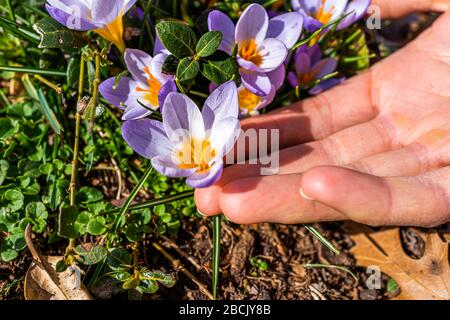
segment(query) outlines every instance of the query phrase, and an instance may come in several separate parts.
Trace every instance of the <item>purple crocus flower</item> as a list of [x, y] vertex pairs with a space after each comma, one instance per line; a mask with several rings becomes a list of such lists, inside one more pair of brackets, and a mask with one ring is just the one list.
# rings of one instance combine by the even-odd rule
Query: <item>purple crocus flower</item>
[[[303, 89], [309, 87], [315, 82], [336, 71], [337, 66], [337, 62], [335, 59], [331, 58], [322, 59], [322, 53], [319, 46], [317, 44], [311, 47], [306, 45], [299, 48], [296, 52], [294, 58], [294, 64], [295, 71], [288, 72], [288, 81], [292, 87]], [[333, 78], [322, 81], [308, 91], [311, 95], [316, 95], [344, 81], [343, 77], [339, 79]]]
[[71, 30], [76, 30], [83, 31], [92, 30], [107, 40], [113, 43], [119, 48], [121, 52], [124, 52], [126, 47], [123, 38], [123, 26], [122, 19], [126, 12], [135, 4], [137, 0], [51, 0], [47, 0], [46, 8], [51, 17]]
[[304, 24], [306, 31], [313, 32], [319, 29], [324, 25], [343, 16], [345, 16], [336, 29], [339, 30], [346, 28], [363, 17], [367, 10], [372, 0], [291, 0], [291, 4], [293, 9], [301, 14], [304, 18]]
[[153, 58], [143, 51], [136, 49], [126, 49], [124, 57], [127, 67], [132, 77], [123, 77], [117, 86], [115, 86], [115, 78], [113, 77], [106, 80], [99, 86], [100, 93], [108, 102], [117, 107], [125, 110], [122, 120], [128, 120], [144, 118], [163, 105], [165, 99], [170, 92], [178, 91], [172, 76], [162, 73], [162, 66], [167, 56], [166, 54], [158, 54]]
[[147, 119], [127, 121], [123, 124], [123, 136], [127, 143], [139, 154], [146, 158], [151, 159], [152, 166], [159, 172], [169, 177], [186, 177], [188, 185], [195, 188], [201, 188], [210, 186], [220, 179], [223, 168], [223, 157], [230, 152], [240, 132], [240, 126], [238, 118], [238, 106], [237, 89], [235, 83], [231, 81], [225, 83], [219, 87], [210, 95], [201, 111], [191, 99], [181, 93], [170, 93], [167, 97], [162, 112], [163, 122]]
[[222, 32], [223, 38], [220, 48], [223, 51], [231, 55], [235, 46], [237, 45], [237, 61], [240, 68], [240, 73], [244, 86], [252, 92], [260, 96], [265, 96], [271, 93], [272, 85], [269, 74], [282, 66], [288, 54], [288, 50], [293, 47], [300, 36], [302, 30], [303, 18], [299, 13], [293, 12], [280, 15], [269, 20], [266, 10], [260, 4], [251, 4], [242, 14], [236, 26], [228, 16], [217, 10], [212, 11], [208, 17], [208, 25], [210, 31], [217, 30]]

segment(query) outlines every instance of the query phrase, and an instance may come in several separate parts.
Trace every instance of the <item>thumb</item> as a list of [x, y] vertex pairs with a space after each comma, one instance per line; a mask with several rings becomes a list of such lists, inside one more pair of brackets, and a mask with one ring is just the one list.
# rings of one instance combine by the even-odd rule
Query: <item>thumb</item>
[[315, 200], [335, 209], [352, 220], [369, 225], [400, 225], [423, 226], [434, 226], [442, 224], [450, 219], [449, 187], [450, 168], [440, 170], [432, 174], [415, 177], [383, 178], [374, 176], [347, 169], [336, 167], [315, 167], [304, 174], [301, 185], [301, 193], [306, 199]]
[[446, 11], [450, 5], [450, 0], [387, 0], [373, 0], [372, 4], [379, 7], [381, 14], [383, 18], [397, 18], [416, 12], [427, 12], [431, 11], [442, 12]]

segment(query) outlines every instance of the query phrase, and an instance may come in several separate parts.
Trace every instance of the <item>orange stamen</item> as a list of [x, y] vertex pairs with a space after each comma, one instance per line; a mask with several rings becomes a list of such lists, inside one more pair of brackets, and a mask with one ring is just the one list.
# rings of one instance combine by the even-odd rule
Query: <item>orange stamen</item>
[[239, 51], [239, 55], [245, 60], [253, 62], [257, 66], [261, 65], [263, 59], [258, 50], [256, 43], [254, 39], [250, 39], [249, 41], [246, 41], [240, 45]]
[[152, 106], [157, 106], [159, 105], [158, 96], [162, 86], [161, 85], [157, 79], [152, 75], [148, 67], [147, 66], [143, 68], [145, 72], [148, 76], [147, 83], [149, 88], [147, 89], [146, 89], [139, 87], [136, 88], [136, 91], [141, 92], [145, 92], [145, 100], [149, 102]]
[[209, 140], [203, 140], [203, 141], [193, 138], [183, 143], [181, 150], [178, 151], [177, 156], [180, 162], [179, 168], [184, 169], [191, 169], [198, 168], [196, 172], [200, 173], [208, 171], [211, 167], [209, 163], [214, 159], [216, 155], [216, 151], [213, 149]]
[[333, 15], [335, 8], [334, 4], [330, 9], [329, 11], [325, 11], [326, 0], [322, 0], [321, 3], [322, 3], [321, 6], [316, 14], [315, 19], [317, 20], [323, 24], [329, 23]]
[[261, 101], [261, 97], [258, 96], [254, 94], [250, 91], [245, 88], [238, 92], [239, 106], [240, 108], [248, 110], [249, 113], [254, 111], [257, 108]]

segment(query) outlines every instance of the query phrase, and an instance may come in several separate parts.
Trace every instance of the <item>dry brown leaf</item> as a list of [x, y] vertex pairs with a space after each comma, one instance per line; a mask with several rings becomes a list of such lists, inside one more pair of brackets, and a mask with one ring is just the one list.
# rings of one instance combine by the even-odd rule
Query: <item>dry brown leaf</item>
[[[358, 265], [366, 267], [371, 266], [379, 266], [383, 272], [394, 278], [401, 288], [401, 294], [395, 299], [408, 300], [423, 300], [450, 299], [450, 269], [448, 259], [448, 243], [442, 241], [437, 233], [420, 234], [424, 239], [426, 243], [424, 256], [418, 260], [412, 259], [404, 252], [401, 242], [399, 229], [390, 229], [373, 233], [369, 235], [362, 233], [351, 236], [357, 245], [351, 250], [355, 256]], [[374, 245], [371, 239], [377, 244], [378, 245]]]
[[26, 300], [93, 300], [88, 291], [81, 282], [80, 272], [75, 267], [69, 268], [65, 271], [61, 273], [56, 272], [56, 263], [64, 258], [60, 256], [44, 256], [39, 253], [34, 246], [31, 240], [31, 227], [28, 225], [25, 233], [27, 244], [33, 256], [33, 261], [25, 276], [24, 287], [24, 295]]

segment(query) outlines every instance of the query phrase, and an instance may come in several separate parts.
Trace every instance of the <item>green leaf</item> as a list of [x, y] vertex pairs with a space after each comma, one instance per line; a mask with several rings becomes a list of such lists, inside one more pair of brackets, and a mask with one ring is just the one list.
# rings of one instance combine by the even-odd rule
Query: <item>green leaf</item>
[[84, 204], [94, 203], [103, 200], [103, 193], [99, 190], [95, 188], [91, 187], [84, 187], [79, 190], [78, 195], [80, 201]]
[[75, 228], [75, 223], [77, 219], [78, 215], [78, 209], [74, 206], [70, 207], [62, 208], [59, 213], [58, 220], [58, 226], [57, 232], [58, 236], [65, 238], [72, 239], [76, 238], [78, 234]]
[[8, 118], [0, 118], [0, 139], [7, 139], [13, 136], [18, 130], [17, 131], [18, 127], [15, 125], [14, 121]]
[[123, 289], [128, 290], [136, 288], [140, 284], [140, 280], [137, 278], [130, 278], [124, 282], [122, 286]]
[[[0, 186], [2, 185], [6, 178], [8, 173], [9, 167], [10, 167], [8, 162], [7, 161], [2, 159], [1, 161], [0, 159]], [[1, 122], [0, 125], [1, 127]]]
[[[176, 280], [173, 275], [164, 273], [164, 272], [158, 270], [150, 271], [146, 268], [142, 268], [140, 271], [141, 277], [143, 277], [147, 280], [150, 280], [157, 281], [163, 285], [169, 288], [174, 286], [176, 282]], [[144, 278], [143, 281], [144, 283]]]
[[231, 57], [224, 60], [216, 61], [208, 61], [208, 63], [203, 64], [203, 67], [201, 71], [204, 76], [209, 80], [214, 83], [218, 85], [222, 84], [234, 78], [237, 72], [237, 66], [233, 58]]
[[189, 27], [184, 24], [178, 22], [170, 21], [164, 21], [166, 22], [161, 22], [156, 25], [156, 31], [159, 38], [164, 46], [176, 57], [180, 59], [189, 56], [193, 56], [195, 53], [195, 49], [197, 42], [195, 34]]
[[178, 65], [180, 61], [180, 60], [173, 55], [169, 55], [165, 60], [162, 67], [162, 72], [165, 74], [171, 75], [175, 75], [177, 70]]
[[15, 212], [19, 210], [23, 207], [24, 201], [24, 197], [22, 193], [18, 190], [14, 189], [9, 189], [3, 194], [2, 198], [6, 208], [11, 212]]
[[67, 29], [52, 18], [48, 17], [38, 21], [34, 26], [33, 24], [33, 29], [39, 34], [40, 38], [39, 48], [77, 49], [82, 47], [87, 44], [86, 40], [83, 38], [81, 33], [72, 31]]
[[108, 255], [107, 259], [107, 263], [109, 267], [113, 270], [117, 270], [126, 268], [130, 268], [131, 266], [132, 261], [131, 256], [127, 250], [122, 248], [114, 248]]
[[141, 280], [141, 284], [140, 289], [144, 292], [150, 294], [156, 293], [159, 289], [159, 285], [157, 281], [153, 280]]
[[1, 254], [1, 258], [4, 262], [8, 262], [13, 260], [17, 258], [18, 256], [18, 252], [12, 248], [8, 246], [8, 245], [7, 241], [3, 241], [0, 250]]
[[397, 291], [399, 288], [399, 286], [395, 279], [391, 278], [390, 278], [387, 283], [387, 290], [389, 293], [393, 293]]
[[195, 78], [199, 71], [200, 67], [199, 62], [196, 60], [190, 57], [186, 57], [181, 60], [178, 66], [177, 71], [177, 76], [178, 80], [182, 81], [186, 81]]
[[91, 248], [88, 251], [85, 246], [81, 245], [80, 245], [75, 248], [75, 252], [83, 258], [83, 263], [86, 265], [94, 265], [100, 262], [105, 258], [107, 257], [108, 253], [107, 249], [104, 247], [99, 245], [95, 245]]
[[211, 55], [216, 52], [220, 45], [222, 41], [222, 33], [219, 31], [210, 31], [202, 36], [198, 42], [196, 48], [196, 50], [197, 56], [202, 57], [207, 57]]
[[66, 262], [63, 260], [59, 260], [61, 261], [58, 261], [55, 267], [56, 271], [56, 272], [60, 273], [64, 272], [67, 268], [68, 267]]
[[91, 219], [87, 225], [87, 229], [86, 230], [89, 234], [94, 235], [100, 235], [106, 232], [106, 228], [103, 223], [100, 222], [98, 218], [93, 218], [95, 219]]
[[67, 80], [67, 84], [70, 88], [74, 88], [76, 84], [79, 80], [80, 66], [80, 60], [78, 57], [74, 57], [69, 60], [67, 68], [67, 74], [66, 76]]

